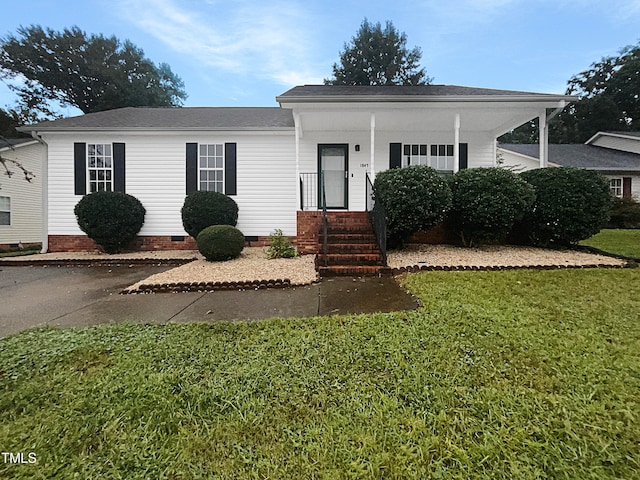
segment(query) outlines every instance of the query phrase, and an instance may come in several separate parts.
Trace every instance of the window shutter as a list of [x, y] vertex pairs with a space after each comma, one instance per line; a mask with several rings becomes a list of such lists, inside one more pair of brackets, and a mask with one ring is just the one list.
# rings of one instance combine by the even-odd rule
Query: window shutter
[[114, 180], [114, 191], [119, 192], [125, 193], [125, 143], [113, 143], [113, 158]]
[[186, 193], [187, 195], [198, 190], [198, 143], [186, 143]]
[[467, 169], [468, 167], [468, 144], [466, 143], [459, 143], [459, 170]]
[[86, 195], [86, 177], [87, 173], [86, 150], [86, 143], [74, 143], [74, 191], [75, 195]]
[[400, 168], [402, 164], [402, 143], [390, 143], [389, 166], [390, 169], [395, 168]]
[[632, 194], [631, 192], [632, 190], [632, 178], [630, 177], [623, 177], [623, 184], [622, 186], [623, 198], [631, 198]]
[[225, 143], [224, 175], [225, 179], [224, 192], [227, 195], [237, 195], [237, 153], [236, 155], [237, 147], [237, 143]]

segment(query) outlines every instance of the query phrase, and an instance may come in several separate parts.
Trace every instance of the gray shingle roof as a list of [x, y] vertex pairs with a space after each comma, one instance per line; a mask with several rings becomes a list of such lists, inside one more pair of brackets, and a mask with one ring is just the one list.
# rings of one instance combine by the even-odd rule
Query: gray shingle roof
[[[596, 146], [580, 144], [549, 144], [549, 162], [564, 166], [604, 171], [640, 171], [640, 155]], [[501, 144], [500, 148], [539, 159], [539, 144]]]
[[0, 139], [0, 149], [6, 148], [8, 147], [15, 146], [30, 142], [36, 141], [32, 138], [18, 138], [16, 139], [12, 138], [10, 139]]
[[34, 125], [20, 128], [21, 131], [46, 131], [121, 130], [204, 131], [221, 130], [267, 130], [294, 129], [292, 110], [275, 107], [158, 107], [127, 107], [44, 122]]
[[456, 100], [467, 101], [475, 99], [511, 100], [519, 99], [559, 100], [574, 101], [575, 97], [563, 95], [554, 95], [537, 93], [448, 85], [430, 85], [408, 86], [402, 85], [380, 86], [319, 85], [305, 85], [295, 87], [275, 98], [279, 102], [304, 101], [357, 101], [368, 100], [379, 101], [383, 100], [396, 101], [403, 99], [410, 101], [419, 100]]

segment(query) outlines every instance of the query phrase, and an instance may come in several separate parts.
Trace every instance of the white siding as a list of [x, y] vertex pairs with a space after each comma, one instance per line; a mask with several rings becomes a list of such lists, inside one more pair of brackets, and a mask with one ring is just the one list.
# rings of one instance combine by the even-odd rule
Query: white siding
[[7, 226], [0, 225], [0, 244], [37, 243], [42, 242], [42, 165], [46, 149], [42, 144], [37, 143], [22, 146], [18, 145], [13, 149], [3, 150], [1, 154], [3, 158], [19, 161], [27, 169], [35, 173], [35, 178], [29, 183], [25, 181], [21, 171], [16, 166], [8, 165], [14, 175], [10, 178], [4, 175], [0, 176], [0, 196], [9, 197], [11, 204], [11, 225]]
[[247, 236], [267, 236], [274, 228], [280, 228], [288, 235], [295, 235], [296, 209], [296, 181], [294, 171], [295, 158], [293, 132], [284, 135], [272, 132], [249, 135], [235, 132], [200, 134], [178, 134], [164, 133], [159, 135], [89, 134], [48, 134], [45, 139], [49, 145], [49, 234], [81, 234], [72, 209], [82, 197], [74, 194], [73, 142], [100, 143], [124, 142], [126, 146], [126, 192], [138, 198], [146, 209], [145, 223], [139, 235], [185, 235], [180, 213], [186, 194], [185, 159], [186, 143], [237, 143], [237, 195], [233, 196], [239, 207], [238, 228]]
[[640, 154], [640, 137], [636, 140], [627, 138], [622, 138], [605, 134], [603, 134], [590, 144], [592, 145], [607, 148], [628, 152], [636, 153]]
[[633, 174], [606, 174], [605, 177], [609, 179], [618, 178], [622, 178], [631, 177], [631, 194], [634, 200], [640, 201], [640, 176]]

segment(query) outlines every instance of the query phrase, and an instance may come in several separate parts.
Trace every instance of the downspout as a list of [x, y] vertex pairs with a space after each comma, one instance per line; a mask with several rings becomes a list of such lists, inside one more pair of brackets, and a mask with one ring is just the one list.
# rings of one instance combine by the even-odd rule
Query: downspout
[[42, 245], [40, 253], [48, 253], [48, 144], [34, 131], [31, 132], [32, 137], [45, 147], [42, 157], [41, 168], [41, 197], [42, 217], [41, 221], [42, 233]]

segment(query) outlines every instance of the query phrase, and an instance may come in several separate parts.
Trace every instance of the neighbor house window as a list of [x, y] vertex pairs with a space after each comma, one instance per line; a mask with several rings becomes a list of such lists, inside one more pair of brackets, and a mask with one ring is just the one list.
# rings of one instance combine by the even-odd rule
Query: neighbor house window
[[212, 191], [224, 193], [224, 144], [210, 144], [206, 145], [202, 144], [199, 147], [199, 190]]
[[622, 178], [613, 178], [611, 179], [610, 180], [610, 193], [615, 196], [618, 197], [622, 197], [623, 195], [623, 182]]
[[439, 171], [453, 171], [454, 167], [454, 147], [452, 144], [448, 145], [440, 144], [442, 145], [431, 145], [430, 150], [430, 157], [429, 166]]
[[0, 226], [7, 226], [11, 224], [11, 204], [10, 197], [0, 196]]
[[91, 193], [101, 191], [113, 191], [113, 167], [112, 148], [111, 144], [87, 144], [88, 163], [89, 191]]
[[405, 167], [413, 165], [428, 165], [427, 150], [427, 144], [405, 144], [403, 148], [402, 167]]

